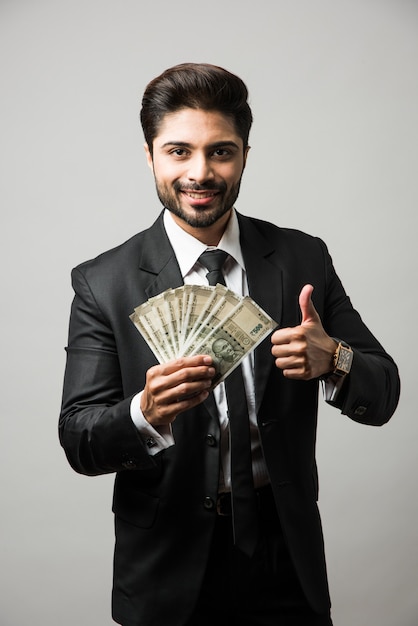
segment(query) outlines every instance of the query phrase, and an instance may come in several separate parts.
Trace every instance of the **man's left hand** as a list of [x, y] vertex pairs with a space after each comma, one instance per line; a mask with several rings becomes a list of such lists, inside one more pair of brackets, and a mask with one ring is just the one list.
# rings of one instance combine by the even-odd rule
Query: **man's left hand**
[[313, 304], [311, 297], [314, 287], [308, 284], [303, 287], [299, 296], [299, 304], [302, 316], [301, 324], [295, 327], [279, 329], [273, 333], [271, 340], [273, 345], [272, 350], [276, 366], [282, 370], [284, 376], [291, 379], [308, 380], [319, 377], [331, 371], [333, 367], [332, 359], [338, 344], [335, 340], [328, 336], [323, 327], [319, 316]]

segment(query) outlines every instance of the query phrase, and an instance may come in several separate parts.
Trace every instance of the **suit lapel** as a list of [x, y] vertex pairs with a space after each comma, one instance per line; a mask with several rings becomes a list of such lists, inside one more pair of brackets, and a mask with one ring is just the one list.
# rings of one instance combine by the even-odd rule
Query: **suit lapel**
[[[238, 214], [240, 229], [240, 235], [241, 247], [245, 263], [250, 296], [280, 325], [282, 314], [282, 301], [283, 295], [282, 270], [277, 263], [277, 253], [274, 243], [262, 235], [250, 219]], [[256, 348], [254, 357], [255, 369], [256, 412], [259, 410], [260, 405], [273, 363], [273, 358], [271, 354], [271, 345], [269, 336]]]
[[143, 279], [145, 286], [145, 290], [148, 298], [155, 296], [169, 288], [174, 288], [182, 285], [183, 281], [178, 263], [173, 250], [166, 233], [163, 223], [162, 214], [159, 217], [156, 221], [145, 233], [144, 240], [142, 244], [139, 262], [139, 268], [143, 275]]

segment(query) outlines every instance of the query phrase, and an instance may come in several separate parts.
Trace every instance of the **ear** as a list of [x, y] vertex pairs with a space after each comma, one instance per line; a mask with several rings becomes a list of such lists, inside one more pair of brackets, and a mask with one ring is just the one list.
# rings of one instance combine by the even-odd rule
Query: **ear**
[[151, 170], [153, 171], [153, 160], [151, 152], [147, 143], [145, 141], [144, 146], [144, 148], [146, 156], [147, 163]]
[[243, 167], [244, 168], [245, 168], [249, 151], [251, 147], [248, 144], [244, 150]]

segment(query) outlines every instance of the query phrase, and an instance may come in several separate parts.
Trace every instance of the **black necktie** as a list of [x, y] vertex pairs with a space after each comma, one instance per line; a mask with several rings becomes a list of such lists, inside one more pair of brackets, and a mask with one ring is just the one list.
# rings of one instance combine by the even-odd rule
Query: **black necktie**
[[[257, 544], [258, 536], [258, 525], [256, 503], [252, 470], [250, 430], [247, 402], [241, 368], [239, 365], [225, 378], [225, 387], [228, 404], [228, 411], [230, 438], [232, 501], [234, 536], [234, 543], [240, 550], [249, 556], [253, 554]], [[223, 265], [229, 255], [221, 250], [208, 250], [199, 257], [199, 261], [208, 271], [206, 276], [210, 285], [225, 284], [225, 280], [222, 272]]]

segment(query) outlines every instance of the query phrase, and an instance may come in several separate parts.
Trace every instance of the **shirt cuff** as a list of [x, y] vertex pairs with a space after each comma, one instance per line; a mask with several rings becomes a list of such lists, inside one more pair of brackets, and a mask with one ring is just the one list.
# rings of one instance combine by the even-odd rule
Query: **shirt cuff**
[[130, 406], [130, 416], [147, 448], [150, 455], [153, 456], [159, 452], [160, 452], [175, 444], [173, 436], [171, 425], [166, 425], [155, 428], [146, 420], [140, 408], [141, 391], [133, 397]]
[[344, 382], [344, 377], [334, 375], [330, 375], [324, 380], [323, 378], [322, 383], [324, 398], [326, 402], [333, 402], [335, 401]]

